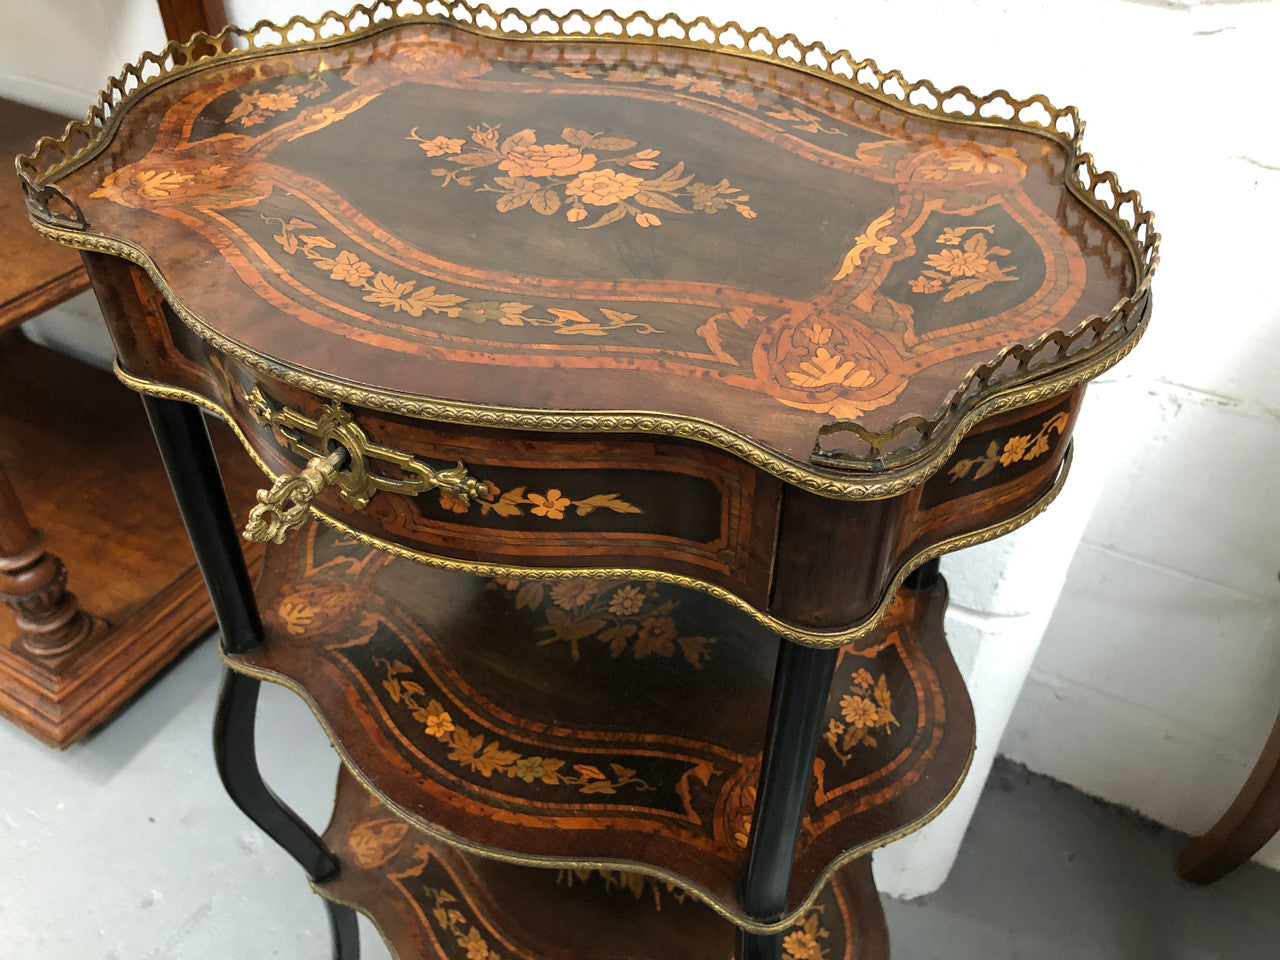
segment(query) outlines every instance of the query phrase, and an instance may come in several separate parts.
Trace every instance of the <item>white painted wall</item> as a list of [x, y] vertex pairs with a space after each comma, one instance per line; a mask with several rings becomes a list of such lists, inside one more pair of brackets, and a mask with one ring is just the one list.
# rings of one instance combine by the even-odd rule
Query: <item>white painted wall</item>
[[[1235, 793], [1280, 707], [1280, 504], [1273, 486], [1280, 473], [1280, 310], [1273, 236], [1280, 197], [1280, 148], [1275, 121], [1264, 122], [1270, 101], [1269, 46], [1280, 33], [1280, 10], [1272, 3], [1159, 0], [1021, 0], [1016, 5], [994, 0], [797, 0], [785, 5], [756, 0], [656, 0], [653, 7], [818, 39], [939, 84], [1046, 94], [1056, 103], [1075, 102], [1090, 125], [1085, 144], [1127, 185], [1141, 189], [1166, 239], [1151, 334], [1133, 357], [1091, 393], [1078, 430], [1076, 466], [1065, 494], [1043, 519], [1007, 539], [948, 558], [944, 567], [954, 591], [948, 633], [977, 708], [979, 745], [970, 781], [935, 824], [876, 855], [881, 888], [903, 897], [928, 893], [944, 880], [997, 747], [1031, 767], [1187, 831], [1203, 830]], [[0, 94], [80, 114], [106, 76], [140, 51], [162, 45], [162, 29], [150, 0], [79, 0], [50, 4], [0, 0]], [[323, 13], [333, 0], [227, 0], [235, 22]], [[71, 309], [59, 322], [83, 328]], [[1280, 866], [1280, 843], [1265, 851]]]

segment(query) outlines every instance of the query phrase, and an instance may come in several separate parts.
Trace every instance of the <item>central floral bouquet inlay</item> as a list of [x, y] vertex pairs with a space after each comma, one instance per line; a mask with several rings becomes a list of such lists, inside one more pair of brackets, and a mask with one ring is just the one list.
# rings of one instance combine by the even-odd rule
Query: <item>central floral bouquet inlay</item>
[[[631, 217], [641, 227], [661, 226], [663, 220], [652, 210], [671, 214], [716, 213], [731, 207], [748, 220], [757, 216], [747, 203], [751, 199], [724, 179], [714, 184], [697, 182], [680, 161], [654, 178], [643, 175], [659, 167], [660, 150], [649, 148], [636, 150], [637, 141], [569, 127], [562, 130], [562, 143], [538, 144], [535, 131], [527, 128], [503, 139], [499, 135], [500, 125], [481, 124], [470, 128], [469, 141], [442, 135], [425, 140], [414, 127], [407, 139], [415, 141], [429, 157], [439, 157], [454, 166], [432, 168], [431, 174], [442, 178], [441, 185], [455, 184], [497, 194], [496, 209], [504, 213], [526, 206], [548, 217], [564, 209], [567, 220], [585, 229], [600, 227]], [[475, 171], [495, 165], [504, 175], [478, 176]]]

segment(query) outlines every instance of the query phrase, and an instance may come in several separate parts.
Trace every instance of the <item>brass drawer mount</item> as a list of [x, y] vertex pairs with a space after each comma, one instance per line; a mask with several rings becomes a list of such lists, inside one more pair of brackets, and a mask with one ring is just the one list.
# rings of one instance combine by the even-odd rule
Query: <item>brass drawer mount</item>
[[[335, 403], [326, 404], [318, 420], [269, 401], [256, 386], [245, 398], [251, 414], [259, 422], [270, 427], [280, 445], [310, 460], [298, 475], [279, 477], [268, 490], [260, 490], [243, 534], [247, 540], [282, 543], [288, 532], [301, 526], [308, 519], [310, 503], [327, 487], [335, 483], [342, 500], [362, 509], [379, 490], [410, 496], [432, 490], [443, 490], [464, 504], [489, 493], [486, 484], [471, 477], [461, 460], [452, 468], [438, 471], [409, 454], [373, 442], [345, 408]], [[372, 470], [374, 460], [390, 464], [398, 470], [399, 476], [389, 476]]]

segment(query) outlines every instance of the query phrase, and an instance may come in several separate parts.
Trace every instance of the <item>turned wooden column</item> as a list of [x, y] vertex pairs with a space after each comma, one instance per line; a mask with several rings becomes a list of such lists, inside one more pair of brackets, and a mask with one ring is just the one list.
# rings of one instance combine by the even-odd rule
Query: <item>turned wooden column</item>
[[21, 651], [43, 661], [56, 660], [93, 632], [96, 620], [81, 609], [74, 595], [67, 590], [67, 573], [61, 559], [45, 550], [42, 535], [32, 527], [14, 491], [8, 476], [0, 468], [0, 599], [14, 612], [19, 630], [17, 644]]

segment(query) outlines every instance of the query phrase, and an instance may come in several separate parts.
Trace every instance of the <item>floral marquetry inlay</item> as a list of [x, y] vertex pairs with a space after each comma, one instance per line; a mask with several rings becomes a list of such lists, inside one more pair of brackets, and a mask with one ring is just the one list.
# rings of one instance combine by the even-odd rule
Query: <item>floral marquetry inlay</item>
[[622, 328], [630, 328], [641, 334], [662, 333], [648, 323], [638, 322], [637, 315], [606, 308], [599, 308], [600, 319], [593, 319], [576, 310], [552, 308], [542, 315], [535, 314], [533, 305], [516, 301], [475, 301], [459, 295], [438, 290], [435, 285], [418, 286], [419, 279], [397, 277], [376, 269], [350, 249], [342, 249], [321, 233], [315, 223], [297, 218], [285, 220], [263, 216], [264, 222], [277, 228], [272, 238], [286, 254], [302, 256], [320, 270], [328, 272], [329, 279], [363, 292], [363, 301], [414, 317], [421, 317], [426, 311], [479, 326], [489, 323], [512, 327], [523, 326], [554, 328], [555, 333], [567, 336], [600, 336]]
[[579, 660], [581, 645], [590, 641], [605, 646], [615, 660], [626, 651], [635, 659], [681, 657], [694, 667], [701, 667], [716, 637], [682, 633], [672, 616], [681, 604], [672, 592], [650, 581], [567, 580], [552, 584], [508, 578], [490, 580], [489, 587], [515, 592], [515, 608], [543, 612], [546, 621], [534, 631], [540, 645], [566, 644], [573, 660]]
[[886, 732], [899, 724], [892, 711], [892, 697], [884, 674], [875, 678], [864, 668], [860, 668], [852, 676], [839, 701], [840, 719], [830, 718], [823, 739], [844, 765], [850, 760], [850, 750], [858, 745], [877, 746], [876, 734]]
[[[503, 214], [526, 206], [547, 217], [563, 209], [567, 220], [583, 229], [599, 228], [630, 217], [640, 227], [660, 226], [663, 222], [654, 210], [668, 214], [713, 213], [732, 207], [743, 217], [755, 218], [748, 196], [724, 179], [714, 184], [696, 181], [693, 174], [686, 175], [684, 162], [680, 160], [660, 174], [652, 175], [663, 163], [659, 149], [639, 148], [636, 140], [566, 126], [558, 143], [538, 144], [536, 130], [526, 128], [508, 136], [500, 136], [500, 125], [482, 124], [470, 127], [468, 140], [439, 135], [426, 140], [415, 127], [408, 135], [430, 157], [439, 157], [453, 167], [433, 167], [430, 174], [441, 178], [441, 186], [452, 184], [497, 194], [496, 209]], [[503, 175], [473, 173], [495, 165]]]
[[607, 773], [595, 764], [567, 762], [560, 757], [533, 755], [505, 748], [500, 741], [468, 728], [436, 699], [420, 702], [428, 695], [423, 685], [414, 678], [415, 670], [403, 661], [379, 660], [386, 674], [381, 684], [392, 702], [404, 706], [420, 722], [425, 733], [448, 747], [448, 759], [486, 778], [501, 775], [531, 784], [536, 781], [553, 786], [564, 785], [574, 787], [581, 795], [614, 794], [624, 788], [644, 791], [654, 789], [637, 775], [637, 771], [615, 762], [605, 763]]
[[643, 514], [642, 509], [624, 500], [616, 493], [596, 494], [574, 500], [557, 488], [552, 488], [542, 492], [529, 491], [526, 486], [518, 486], [504, 491], [491, 481], [485, 481], [486, 494], [464, 501], [444, 488], [439, 491], [440, 505], [453, 513], [466, 514], [475, 506], [484, 517], [491, 513], [500, 517], [515, 517], [529, 515], [550, 520], [564, 520], [568, 516], [585, 517], [598, 510], [605, 510], [620, 514]]
[[955, 462], [948, 471], [949, 482], [953, 482], [970, 477], [975, 480], [984, 478], [1000, 467], [1009, 467], [1018, 462], [1034, 461], [1052, 450], [1052, 440], [1055, 435], [1063, 435], [1070, 423], [1070, 413], [1058, 412], [1043, 422], [1037, 433], [1010, 436], [1002, 442], [998, 440], [990, 440], [982, 456], [962, 459]]
[[[443, 841], [398, 823], [390, 810], [344, 769], [340, 774], [334, 815], [322, 838], [343, 865], [336, 876], [318, 884], [319, 893], [370, 914], [395, 956], [447, 960], [568, 960], [574, 958], [730, 960], [734, 954], [734, 927], [668, 876], [574, 866], [553, 869], [517, 865], [459, 851]], [[869, 857], [838, 871], [815, 898], [780, 929], [780, 960], [869, 960], [888, 955], [878, 948], [886, 939], [880, 902], [871, 879]]]
[[304, 79], [292, 78], [287, 81], [239, 93], [239, 102], [227, 117], [227, 124], [236, 124], [245, 129], [260, 125], [277, 116], [293, 110], [308, 100], [314, 100], [329, 91], [325, 80], [318, 78]]
[[[734, 913], [734, 886], [746, 864], [778, 636], [740, 612], [700, 592], [646, 579], [496, 580], [434, 569], [386, 554], [314, 524], [293, 544], [270, 548], [260, 588], [267, 640], [252, 653], [230, 657], [241, 668], [296, 685], [323, 720], [347, 763], [413, 822], [520, 856], [544, 858], [572, 851], [571, 862], [627, 870], [649, 863], [680, 864], [658, 877]], [[972, 728], [962, 690], [941, 634], [943, 590], [902, 593], [873, 637], [843, 647], [824, 709], [823, 732], [832, 718], [858, 734], [818, 744], [803, 836], [796, 854], [797, 879], [789, 907], [805, 922], [811, 912], [805, 899], [834, 857], [871, 842], [885, 830], [886, 816], [913, 823], [932, 812], [962, 774]], [[366, 863], [380, 862], [399, 837], [380, 816], [359, 833], [356, 854]], [[634, 904], [637, 881], [628, 880], [618, 892]], [[663, 912], [689, 906], [662, 893]]]
[[943, 302], [949, 302], [965, 295], [977, 293], [993, 283], [1011, 282], [1017, 280], [1016, 267], [1000, 265], [998, 258], [1007, 257], [1011, 251], [1006, 248], [990, 244], [985, 234], [992, 234], [995, 228], [991, 225], [981, 226], [948, 226], [937, 238], [936, 242], [942, 246], [942, 250], [926, 255], [920, 276], [910, 282], [911, 290], [922, 295], [943, 292]]

